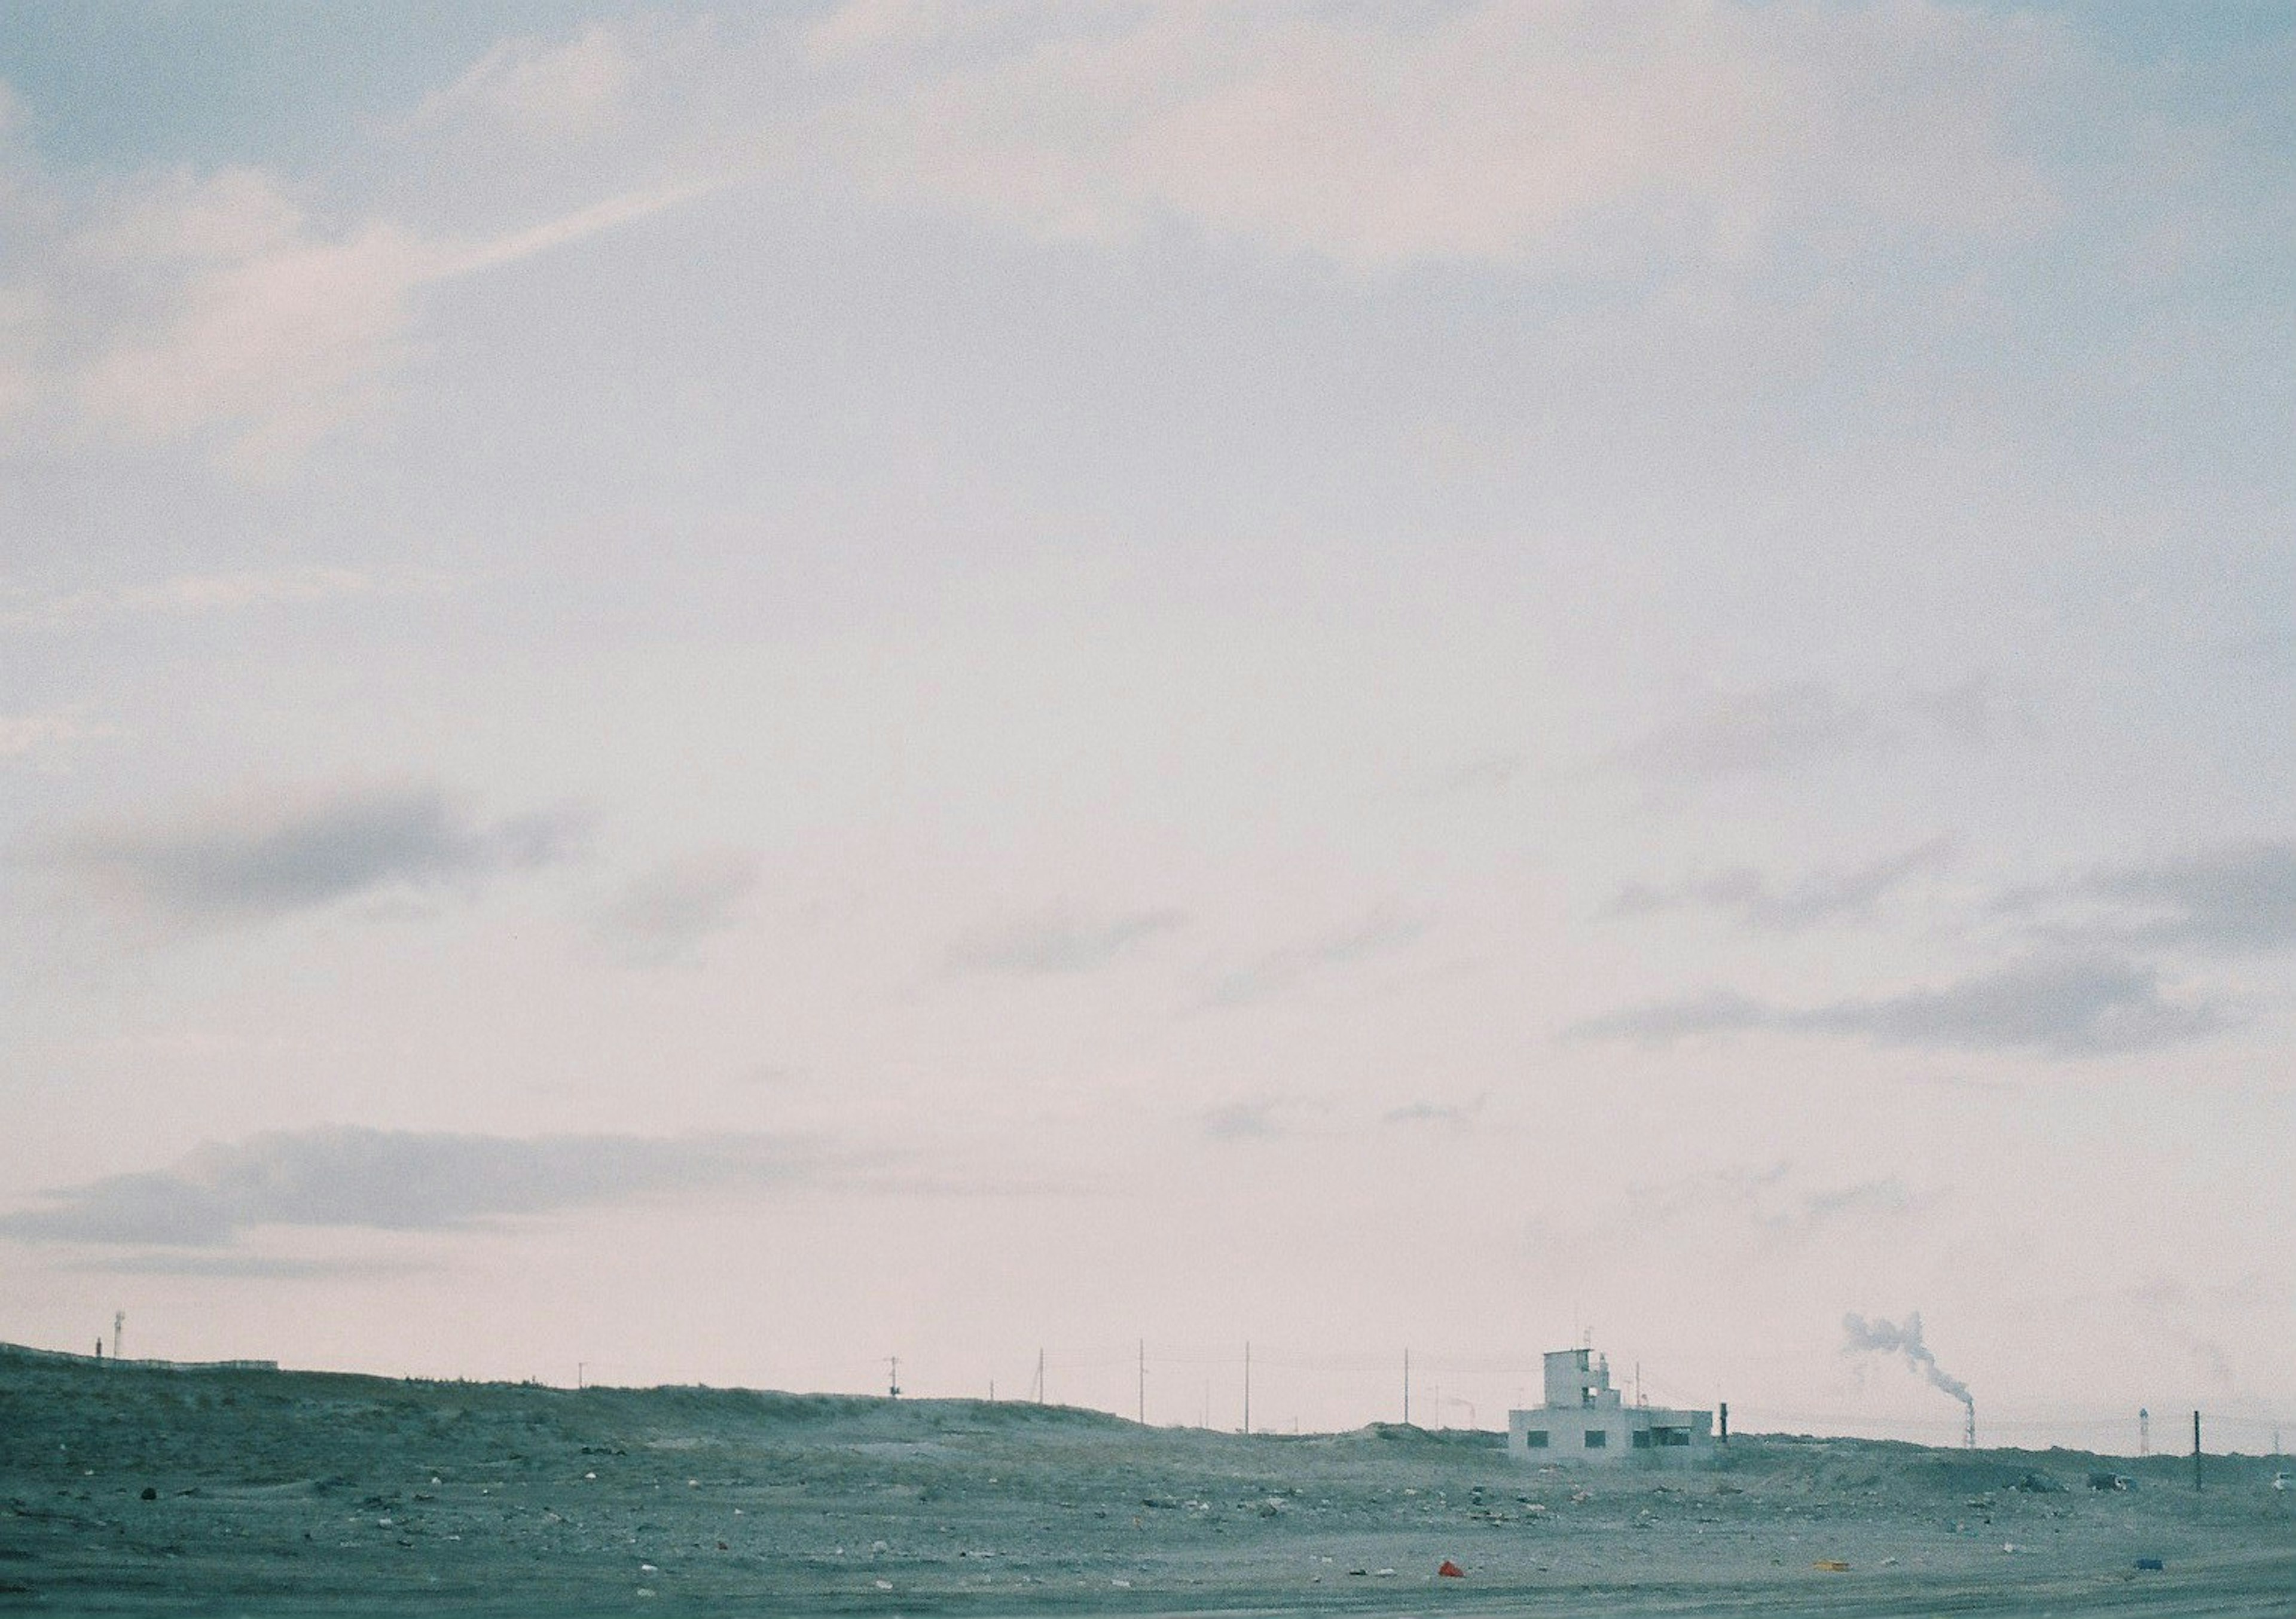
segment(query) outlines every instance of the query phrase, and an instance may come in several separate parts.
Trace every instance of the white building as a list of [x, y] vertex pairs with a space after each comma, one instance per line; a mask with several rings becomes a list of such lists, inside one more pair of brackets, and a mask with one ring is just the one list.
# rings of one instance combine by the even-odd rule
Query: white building
[[1545, 1403], [1538, 1408], [1509, 1413], [1508, 1451], [1516, 1460], [1670, 1467], [1693, 1465], [1713, 1454], [1712, 1412], [1624, 1404], [1620, 1391], [1611, 1386], [1607, 1358], [1595, 1358], [1588, 1348], [1548, 1352], [1545, 1356]]

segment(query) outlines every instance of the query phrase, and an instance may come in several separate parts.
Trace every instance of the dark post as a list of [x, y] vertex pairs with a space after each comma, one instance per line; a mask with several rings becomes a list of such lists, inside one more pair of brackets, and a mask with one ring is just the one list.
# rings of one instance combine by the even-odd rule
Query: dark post
[[2202, 1489], [2202, 1413], [2196, 1410], [2194, 1413], [2194, 1485], [2196, 1493]]
[[1727, 1444], [1729, 1433], [1729, 1409], [1726, 1401], [1719, 1402], [1719, 1442], [1724, 1444]]

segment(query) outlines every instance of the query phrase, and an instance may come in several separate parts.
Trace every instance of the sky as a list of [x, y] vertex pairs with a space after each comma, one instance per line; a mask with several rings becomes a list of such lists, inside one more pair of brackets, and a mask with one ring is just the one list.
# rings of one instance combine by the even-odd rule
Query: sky
[[1054, 5], [887, 0], [760, 8], [73, 3], [0, 29], [0, 1339], [82, 1349], [126, 1312], [125, 1353], [443, 1376], [882, 1390], [999, 1397], [1046, 1394], [1165, 1422], [1240, 1423], [1248, 1342], [1255, 1426], [1327, 1428], [1399, 1417], [1409, 1350], [1414, 1420], [1498, 1427], [1549, 1349], [1590, 1342], [1653, 1402], [1732, 1403], [1734, 1426], [1957, 1440], [1966, 1385], [1986, 1439], [2135, 1447], [2136, 1410], [2210, 1412], [2215, 1443], [2260, 1451], [2296, 1417], [2296, 17], [2277, 5], [1756, 4]]

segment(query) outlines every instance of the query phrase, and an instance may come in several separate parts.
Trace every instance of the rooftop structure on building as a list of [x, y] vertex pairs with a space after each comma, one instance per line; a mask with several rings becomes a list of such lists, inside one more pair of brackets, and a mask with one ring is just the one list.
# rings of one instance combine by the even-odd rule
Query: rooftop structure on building
[[1711, 1457], [1714, 1441], [1712, 1412], [1625, 1403], [1621, 1391], [1611, 1386], [1608, 1360], [1584, 1347], [1547, 1353], [1545, 1356], [1544, 1403], [1536, 1409], [1509, 1412], [1508, 1452], [1519, 1460], [1668, 1467], [1693, 1465]]

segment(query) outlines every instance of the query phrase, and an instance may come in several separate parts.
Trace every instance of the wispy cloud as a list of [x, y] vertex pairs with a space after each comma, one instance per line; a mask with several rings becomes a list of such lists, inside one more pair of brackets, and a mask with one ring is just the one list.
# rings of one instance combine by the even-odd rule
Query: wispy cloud
[[[409, 1260], [363, 1258], [323, 1258], [271, 1255], [252, 1253], [160, 1250], [132, 1253], [81, 1261], [72, 1268], [91, 1272], [137, 1276], [166, 1276], [222, 1280], [294, 1281], [351, 1278], [368, 1279], [405, 1275], [424, 1268]], [[5, 1232], [5, 1216], [0, 1216], [0, 1235]]]
[[1595, 242], [1657, 257], [1739, 257], [1768, 237], [1827, 221], [1857, 233], [2022, 235], [2052, 205], [2039, 167], [2017, 146], [2006, 110], [2048, 59], [2040, 33], [1936, 9], [1792, 13], [1681, 4], [1629, 8], [1472, 4], [1432, 12], [1230, 7], [1036, 12], [1052, 27], [1020, 31], [1004, 11], [865, 3], [828, 16], [812, 36], [815, 61], [855, 88], [826, 123], [832, 143], [880, 188], [990, 213], [1053, 237], [1109, 241], [1177, 223], [1206, 234], [1368, 266], [1435, 258], [1566, 260]]
[[107, 617], [190, 617], [272, 607], [318, 603], [438, 587], [436, 578], [398, 575], [385, 576], [363, 568], [316, 566], [181, 576], [148, 582], [50, 594], [0, 587], [0, 628], [70, 627]]
[[66, 437], [94, 430], [129, 443], [203, 442], [227, 468], [262, 477], [282, 470], [381, 396], [410, 348], [426, 289], [502, 267], [672, 208], [712, 186], [693, 176], [597, 199], [530, 225], [465, 237], [427, 233], [404, 220], [350, 207], [322, 209], [280, 176], [251, 167], [147, 176], [68, 197], [20, 159], [15, 189], [41, 201], [14, 209], [7, 223], [37, 240], [16, 281], [0, 283], [0, 316], [17, 304], [39, 309], [41, 339], [13, 364], [0, 354], [0, 387], [12, 393], [19, 420], [44, 420]]
[[2208, 1000], [2175, 1000], [2162, 994], [2158, 971], [2113, 955], [2033, 958], [1939, 986], [1800, 1009], [1770, 1005], [1727, 992], [1630, 1007], [1578, 1024], [1564, 1033], [1567, 1039], [1624, 1039], [1660, 1044], [1699, 1035], [1765, 1030], [1862, 1038], [1879, 1045], [1989, 1051], [2030, 1051], [2058, 1058], [2101, 1057], [2141, 1051], [2197, 1040], [2227, 1026], [2225, 1009]]
[[2296, 840], [2283, 838], [2224, 842], [2152, 862], [2114, 866], [2097, 871], [2070, 885], [2070, 895], [2111, 906], [2107, 928], [2144, 942], [2226, 953], [2274, 952], [2296, 948]]
[[1472, 1126], [1485, 1110], [1488, 1100], [1488, 1092], [1462, 1103], [1443, 1103], [1423, 1100], [1390, 1109], [1382, 1116], [1382, 1123], [1391, 1125], [1415, 1126], [1439, 1126], [1456, 1131], [1464, 1131]]
[[305, 797], [247, 798], [182, 820], [86, 830], [59, 841], [52, 855], [65, 869], [153, 914], [189, 926], [214, 926], [258, 920], [368, 894], [452, 892], [501, 872], [536, 868], [566, 857], [580, 828], [566, 812], [526, 814], [481, 822], [434, 786], [401, 786], [340, 790]]
[[1173, 909], [1155, 909], [1092, 917], [1062, 906], [1037, 915], [1012, 920], [961, 939], [949, 950], [948, 961], [953, 970], [1031, 975], [1081, 972], [1105, 966], [1150, 939], [1185, 926], [1186, 914]]
[[1201, 1118], [1204, 1135], [1212, 1141], [1234, 1142], [1278, 1139], [1296, 1132], [1280, 1116], [1287, 1105], [1281, 1100], [1260, 1099], [1227, 1103], [1207, 1110]]
[[165, 1170], [118, 1175], [53, 1191], [44, 1206], [0, 1215], [0, 1236], [25, 1241], [197, 1248], [226, 1247], [248, 1230], [268, 1227], [365, 1229], [401, 1231], [452, 1230], [495, 1219], [732, 1185], [774, 1186], [819, 1173], [824, 1160], [816, 1148], [797, 1140], [752, 1135], [502, 1137], [332, 1127], [259, 1135], [237, 1144], [207, 1146]]
[[1608, 908], [1612, 916], [1635, 916], [1699, 906], [1724, 911], [1748, 927], [1768, 931], [1794, 931], [1825, 923], [1869, 920], [1884, 896], [1911, 879], [1948, 864], [1957, 845], [1951, 837], [1940, 837], [1862, 864], [1813, 871], [1784, 882], [1751, 867], [1732, 867], [1668, 886], [1636, 882], [1623, 887]]
[[742, 904], [758, 882], [758, 863], [754, 855], [735, 849], [702, 852], [663, 863], [635, 878], [598, 913], [599, 936], [611, 948], [636, 965], [663, 965], [692, 958], [703, 941], [738, 924]]
[[1725, 1165], [1633, 1184], [1611, 1208], [1575, 1212], [1566, 1219], [1535, 1222], [1534, 1229], [1553, 1243], [1583, 1253], [1612, 1253], [1661, 1235], [1718, 1239], [1752, 1255], [1789, 1253], [1839, 1235], [1886, 1230], [1933, 1206], [1941, 1194], [1916, 1190], [1894, 1173], [1841, 1182], [1818, 1177], [1789, 1159], [1766, 1163]]
[[1404, 948], [1425, 935], [1431, 919], [1391, 902], [1382, 904], [1358, 920], [1320, 938], [1269, 952], [1244, 968], [1223, 975], [1215, 982], [1209, 998], [1214, 1006], [1233, 1008], [1251, 1004], [1282, 994], [1325, 972]]
[[67, 708], [19, 715], [0, 715], [0, 763], [22, 758], [53, 747], [104, 733], [102, 728], [87, 726], [77, 710]]
[[1849, 758], [1888, 754], [1918, 739], [1967, 747], [1989, 741], [2000, 726], [2001, 699], [1989, 680], [1976, 676], [1946, 687], [1912, 690], [1880, 700], [1855, 698], [1822, 681], [1801, 681], [1714, 696], [1695, 709], [1656, 726], [1615, 753], [1615, 763], [1652, 787], [1672, 790], [1736, 778], [1798, 771]]

